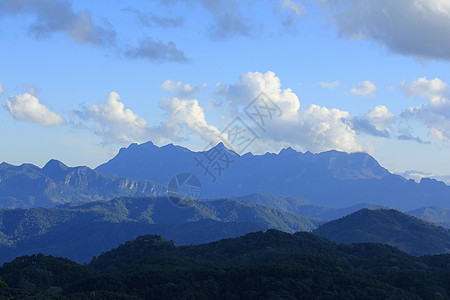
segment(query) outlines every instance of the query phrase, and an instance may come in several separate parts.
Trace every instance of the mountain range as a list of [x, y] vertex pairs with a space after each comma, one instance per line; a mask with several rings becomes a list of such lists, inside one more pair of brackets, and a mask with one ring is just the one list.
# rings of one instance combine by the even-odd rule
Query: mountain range
[[134, 143], [127, 148], [122, 148], [116, 156], [106, 163], [98, 166], [95, 170], [105, 174], [111, 174], [137, 180], [149, 180], [167, 185], [173, 178], [182, 173], [194, 174], [201, 183], [202, 191], [201, 198], [235, 197], [257, 193], [265, 193], [303, 198], [317, 205], [336, 207], [346, 207], [363, 203], [370, 203], [405, 210], [411, 210], [429, 206], [450, 207], [450, 187], [434, 179], [424, 178], [419, 183], [391, 173], [380, 165], [373, 157], [366, 153], [350, 153], [331, 151], [315, 154], [310, 152], [302, 153], [289, 148], [281, 150], [278, 154], [268, 153], [261, 155], [245, 154], [241, 156], [226, 147], [221, 143], [206, 151], [194, 152], [186, 148], [171, 144], [161, 147], [156, 146], [151, 141], [140, 145]]
[[[174, 191], [178, 194], [192, 194], [194, 198], [213, 199], [223, 197], [240, 199], [256, 193], [259, 203], [265, 205], [263, 194], [284, 195], [284, 200], [270, 201], [269, 206], [296, 212], [301, 207], [301, 215], [328, 220], [334, 219], [361, 208], [373, 205], [389, 207], [409, 211], [431, 207], [450, 208], [450, 187], [434, 179], [424, 178], [418, 183], [393, 174], [379, 165], [375, 159], [366, 153], [348, 153], [331, 151], [315, 154], [309, 152], [301, 153], [290, 148], [284, 149], [277, 154], [255, 155], [248, 153], [241, 156], [221, 144], [206, 151], [194, 152], [180, 146], [168, 145], [159, 147], [150, 142], [140, 145], [134, 144], [120, 150], [117, 156], [93, 170], [87, 167], [69, 167], [56, 160], [51, 160], [42, 168], [29, 164], [15, 166], [5, 163], [0, 164], [0, 208], [53, 207], [62, 203], [107, 200], [115, 197], [128, 196], [161, 196]], [[196, 181], [184, 190], [175, 184], [180, 181], [178, 176], [189, 176]], [[440, 223], [445, 225], [448, 220], [444, 218]], [[338, 211], [345, 207], [353, 209]], [[423, 217], [431, 217], [430, 212]]]
[[157, 196], [167, 194], [167, 186], [147, 180], [136, 180], [125, 178], [121, 178], [116, 175], [105, 175], [99, 172], [86, 167], [69, 167], [57, 160], [50, 160], [42, 169], [32, 164], [24, 164], [20, 166], [15, 166], [5, 163], [0, 164], [0, 208], [19, 208], [42, 207], [53, 207], [59, 204], [74, 202], [80, 202], [104, 200], [110, 200], [111, 198], [123, 196]]

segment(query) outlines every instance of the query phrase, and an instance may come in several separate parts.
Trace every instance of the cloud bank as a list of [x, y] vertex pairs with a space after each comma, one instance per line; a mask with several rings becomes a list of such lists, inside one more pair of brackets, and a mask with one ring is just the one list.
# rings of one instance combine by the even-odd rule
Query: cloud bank
[[74, 12], [71, 2], [59, 0], [0, 0], [0, 17], [3, 15], [30, 15], [35, 16], [35, 22], [28, 27], [29, 34], [37, 38], [41, 38], [59, 32], [63, 33], [76, 43], [96, 45], [112, 44], [114, 42], [116, 33], [110, 26], [106, 25], [102, 26], [95, 24], [91, 14], [86, 11], [82, 12]]
[[401, 54], [416, 57], [422, 59], [437, 59], [450, 60], [450, 41], [447, 37], [450, 33], [450, 2], [440, 0], [376, 0], [318, 0], [319, 5], [328, 17], [337, 25], [340, 36], [351, 39], [360, 39], [373, 40], [384, 46], [391, 51]]

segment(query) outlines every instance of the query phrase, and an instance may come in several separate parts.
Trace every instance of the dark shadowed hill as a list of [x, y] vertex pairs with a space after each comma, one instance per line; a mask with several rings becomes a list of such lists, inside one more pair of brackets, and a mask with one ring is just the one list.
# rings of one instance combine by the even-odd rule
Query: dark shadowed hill
[[401, 250], [413, 255], [422, 255], [431, 254], [450, 253], [450, 230], [424, 221], [392, 209], [381, 209], [375, 210], [363, 209], [343, 218], [325, 223], [313, 232], [330, 240], [340, 243], [380, 243], [395, 246]]
[[188, 246], [179, 246], [157, 235], [143, 235], [93, 259], [90, 264], [83, 266], [62, 258], [40, 255], [20, 257], [0, 267], [0, 297], [19, 299], [212, 299], [410, 299], [448, 299], [450, 295], [449, 272], [450, 255], [413, 257], [390, 246], [378, 244], [337, 245], [325, 239], [309, 233], [290, 234], [274, 230], [251, 233], [242, 237], [222, 240], [207, 244]]
[[420, 183], [392, 174], [384, 168], [372, 157], [366, 153], [349, 153], [331, 151], [315, 154], [309, 152], [301, 153], [290, 148], [284, 149], [277, 154], [255, 155], [248, 153], [241, 156], [228, 149], [222, 143], [205, 152], [193, 152], [186, 148], [170, 144], [161, 148], [149, 142], [141, 145], [134, 144], [120, 150], [116, 157], [96, 168], [99, 172], [142, 180], [150, 180], [164, 184], [168, 183], [174, 175], [185, 172], [192, 173], [200, 179], [203, 187], [203, 198], [233, 197], [257, 193], [266, 193], [299, 197], [318, 205], [337, 207], [346, 207], [362, 203], [371, 203], [405, 210], [409, 210], [432, 205], [450, 208], [450, 187], [441, 182], [425, 178]]

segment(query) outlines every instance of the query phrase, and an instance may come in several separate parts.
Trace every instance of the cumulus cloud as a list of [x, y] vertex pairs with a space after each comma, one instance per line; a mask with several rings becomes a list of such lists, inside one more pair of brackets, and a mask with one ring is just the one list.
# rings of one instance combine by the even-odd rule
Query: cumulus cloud
[[190, 99], [194, 98], [194, 96], [200, 92], [203, 87], [204, 89], [207, 85], [206, 84], [198, 85], [183, 84], [181, 81], [175, 82], [169, 79], [169, 80], [164, 81], [160, 86], [163, 90], [169, 91], [173, 93], [175, 93], [176, 97], [181, 98], [185, 98]]
[[326, 13], [337, 25], [341, 36], [353, 39], [364, 39], [373, 40], [386, 47], [393, 52], [420, 58], [429, 58], [450, 60], [450, 40], [446, 38], [450, 32], [450, 2], [441, 0], [380, 0], [376, 1], [368, 0], [320, 0], [319, 3]]
[[372, 107], [367, 114], [359, 117], [353, 117], [352, 122], [353, 128], [358, 132], [360, 132], [375, 136], [381, 137], [390, 138], [391, 134], [390, 126], [394, 123], [396, 119], [394, 115], [390, 112], [386, 106], [382, 105], [377, 105], [379, 106]]
[[60, 126], [66, 124], [66, 121], [58, 114], [52, 111], [42, 104], [40, 102], [36, 97], [28, 93], [26, 93], [19, 95], [11, 95], [5, 100], [7, 109], [13, 118], [19, 121], [33, 122], [39, 124], [43, 126]]
[[281, 116], [275, 116], [266, 127], [264, 133], [260, 135], [260, 140], [267, 144], [290, 145], [295, 145], [303, 149], [314, 151], [322, 151], [334, 149], [351, 152], [363, 150], [355, 140], [356, 132], [350, 127], [349, 113], [338, 109], [330, 109], [316, 105], [312, 105], [304, 110], [300, 111], [300, 102], [296, 94], [290, 89], [282, 89], [280, 80], [273, 72], [269, 71], [265, 73], [252, 72], [241, 75], [237, 83], [233, 84], [217, 84], [215, 93], [224, 98], [233, 114], [238, 113], [250, 104], [259, 94], [264, 93], [282, 112]]
[[322, 88], [333, 89], [339, 86], [339, 81], [335, 80], [337, 81], [329, 82], [319, 82], [319, 83]]
[[169, 42], [155, 41], [150, 37], [146, 37], [140, 42], [138, 46], [125, 51], [125, 56], [131, 58], [137, 58], [148, 59], [154, 61], [169, 61], [184, 62], [188, 61], [183, 51], [179, 50], [173, 42]]
[[77, 43], [84, 44], [112, 44], [115, 38], [115, 32], [109, 25], [101, 26], [95, 24], [90, 13], [86, 11], [82, 12], [74, 12], [71, 2], [62, 0], [0, 0], [0, 17], [3, 15], [24, 15], [26, 14], [35, 16], [35, 22], [29, 26], [29, 33], [38, 38], [47, 36], [54, 33], [61, 32], [65, 34], [72, 40]]
[[265, 73], [251, 72], [240, 75], [239, 81], [235, 84], [226, 84], [218, 83], [216, 86], [216, 93], [220, 96], [224, 97], [232, 113], [236, 115], [240, 109], [247, 106], [262, 92], [281, 109], [282, 113], [281, 119], [290, 120], [298, 119], [298, 112], [300, 108], [300, 102], [296, 94], [290, 88], [281, 89], [281, 82], [274, 72], [269, 71]]
[[417, 96], [425, 99], [428, 103], [423, 105], [409, 108], [402, 113], [401, 116], [407, 119], [412, 119], [417, 120], [426, 125], [431, 135], [440, 140], [450, 142], [450, 91], [449, 86], [438, 78], [432, 80], [428, 80], [425, 78], [420, 78], [409, 84], [402, 84], [402, 89], [408, 96], [413, 97]]
[[115, 92], [111, 92], [106, 98], [104, 103], [90, 105], [86, 107], [82, 107], [82, 110], [74, 111], [76, 115], [86, 122], [86, 125], [97, 135], [103, 139], [103, 144], [115, 144], [126, 145], [135, 142], [142, 142], [152, 139], [156, 140], [160, 138], [160, 135], [152, 136], [153, 132], [145, 119], [141, 118], [130, 109], [125, 109], [124, 103], [120, 101], [120, 95]]
[[366, 80], [366, 81], [359, 82], [358, 84], [354, 85], [350, 92], [356, 95], [358, 95], [364, 97], [374, 97], [375, 95], [376, 89], [377, 89], [375, 84], [371, 82]]
[[168, 98], [165, 97], [160, 100], [160, 107], [166, 111], [168, 115], [168, 119], [165, 122], [176, 128], [176, 132], [180, 133], [184, 127], [197, 134], [205, 141], [215, 144], [219, 142], [220, 140], [221, 131], [216, 127], [207, 123], [203, 108], [201, 107], [196, 99], [180, 99], [176, 97]]
[[146, 120], [135, 113], [130, 108], [125, 108], [125, 104], [122, 102], [119, 94], [115, 92], [111, 92], [102, 103], [82, 107], [82, 109], [73, 111], [74, 114], [82, 120], [81, 125], [86, 127], [102, 138], [103, 145], [113, 144], [126, 145], [136, 142], [144, 142], [150, 140], [160, 143], [166, 142], [168, 140], [183, 140], [183, 131], [186, 129], [197, 134], [206, 141], [211, 142], [218, 142], [220, 131], [215, 127], [207, 123], [203, 109], [195, 99], [182, 99], [175, 97], [169, 98], [165, 97], [160, 99], [159, 106], [166, 112], [167, 118], [157, 125], [150, 126]]
[[426, 99], [431, 103], [437, 105], [447, 102], [446, 97], [448, 95], [449, 87], [448, 85], [438, 78], [435, 78], [431, 80], [428, 80], [424, 77], [419, 78], [412, 83], [408, 84], [402, 83], [401, 87], [405, 94], [410, 97], [420, 97]]

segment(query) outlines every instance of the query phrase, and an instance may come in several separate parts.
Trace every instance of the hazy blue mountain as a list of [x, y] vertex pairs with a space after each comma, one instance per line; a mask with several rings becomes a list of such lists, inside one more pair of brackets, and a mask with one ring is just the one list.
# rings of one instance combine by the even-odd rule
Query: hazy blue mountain
[[339, 208], [327, 206], [314, 205], [307, 201], [301, 198], [288, 196], [279, 196], [270, 194], [266, 194], [253, 194], [237, 197], [234, 198], [240, 201], [250, 200], [255, 203], [294, 213], [306, 217], [328, 221], [343, 217], [364, 208], [373, 209], [386, 208], [388, 207], [366, 203], [362, 203], [343, 208]]
[[302, 231], [309, 231], [317, 227], [318, 222], [305, 217], [248, 202], [244, 203], [231, 199], [192, 202], [190, 206], [179, 206], [166, 197], [153, 197], [149, 198], [119, 198], [111, 200], [77, 204], [72, 203], [52, 208], [8, 209], [0, 209], [0, 263], [25, 254], [41, 253], [67, 257], [75, 261], [84, 262], [97, 255], [139, 235], [152, 233], [161, 234], [181, 245], [204, 243], [228, 237], [238, 236], [251, 232], [275, 228], [289, 232]]
[[450, 207], [450, 187], [436, 180], [425, 178], [419, 183], [391, 173], [379, 165], [375, 159], [366, 153], [349, 153], [331, 151], [315, 154], [309, 152], [301, 153], [290, 148], [284, 149], [277, 154], [254, 155], [250, 153], [240, 156], [227, 148], [221, 143], [205, 152], [193, 152], [186, 148], [170, 144], [161, 148], [149, 142], [141, 145], [134, 144], [120, 150], [117, 156], [95, 169], [101, 172], [140, 180], [144, 179], [166, 184], [177, 174], [185, 172], [192, 173], [200, 179], [203, 189], [202, 198], [234, 197], [256, 193], [265, 193], [303, 198], [317, 205], [336, 207], [346, 207], [362, 203], [370, 203], [408, 210], [429, 206]]
[[438, 225], [445, 227], [450, 228], [450, 209], [443, 208], [439, 207], [431, 206], [432, 207], [427, 207], [421, 208], [407, 212], [409, 214], [430, 222], [432, 222]]
[[56, 160], [50, 160], [42, 169], [31, 164], [24, 164], [20, 166], [15, 166], [5, 163], [0, 164], [0, 207], [4, 208], [29, 207], [52, 207], [61, 203], [86, 201], [107, 200], [119, 196], [155, 196], [167, 194], [167, 187], [161, 184], [145, 180], [134, 180], [125, 178], [121, 178], [115, 175], [104, 175], [99, 172], [86, 167], [77, 167], [71, 168]]
[[312, 232], [332, 241], [342, 243], [380, 243], [394, 246], [403, 251], [413, 255], [420, 255], [450, 253], [450, 231], [444, 228], [392, 209], [381, 209], [375, 210], [363, 209], [343, 218], [325, 223]]

